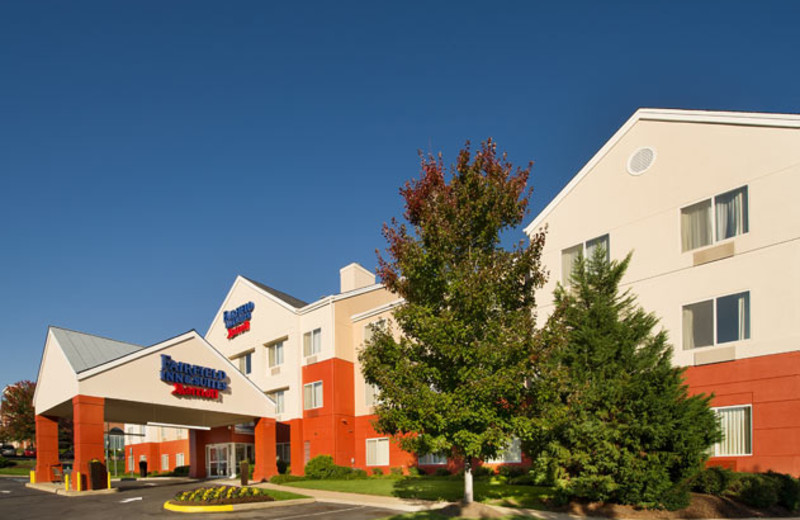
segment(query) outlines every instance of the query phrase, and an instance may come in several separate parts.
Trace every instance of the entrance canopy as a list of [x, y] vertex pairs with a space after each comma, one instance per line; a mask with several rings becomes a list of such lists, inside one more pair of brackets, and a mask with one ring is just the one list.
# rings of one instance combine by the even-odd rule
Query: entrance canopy
[[151, 346], [144, 347], [56, 327], [49, 327], [34, 397], [36, 415], [55, 417], [73, 417], [73, 397], [88, 396], [105, 399], [104, 421], [144, 424], [153, 423], [205, 427], [214, 427], [245, 423], [258, 418], [275, 418], [274, 403], [226, 358], [194, 330]]

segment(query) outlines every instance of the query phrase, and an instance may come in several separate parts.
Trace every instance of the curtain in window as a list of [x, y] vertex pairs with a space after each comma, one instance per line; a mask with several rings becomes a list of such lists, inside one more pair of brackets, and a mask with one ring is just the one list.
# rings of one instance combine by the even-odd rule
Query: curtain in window
[[605, 257], [608, 262], [610, 258], [609, 235], [607, 234], [586, 242], [586, 258], [589, 259], [593, 258], [595, 250], [602, 247], [605, 252]]
[[569, 284], [571, 274], [574, 266], [583, 250], [583, 244], [579, 244], [562, 251], [562, 282], [565, 286]]
[[711, 244], [712, 240], [711, 203], [710, 199], [685, 208], [681, 209], [681, 221], [682, 251], [687, 251]]
[[748, 228], [747, 186], [739, 189], [720, 195], [715, 198], [716, 219], [716, 236], [717, 240], [722, 240], [747, 232]]
[[303, 355], [306, 357], [311, 355], [311, 333], [309, 332], [310, 333], [305, 333], [303, 336]]
[[367, 444], [366, 465], [377, 465], [377, 440], [368, 440]]
[[717, 343], [736, 341], [749, 338], [749, 292], [745, 292], [726, 296], [717, 299]]
[[305, 385], [304, 388], [304, 409], [310, 409], [314, 406], [312, 404], [313, 394], [313, 389], [312, 385]]
[[720, 409], [716, 411], [719, 418], [723, 433], [723, 440], [717, 445], [716, 452], [716, 456], [746, 455], [751, 453], [751, 437], [750, 439], [751, 428], [750, 407], [736, 407], [730, 408]]
[[684, 349], [688, 349], [713, 345], [714, 343], [714, 329], [713, 321], [714, 303], [712, 299], [706, 301], [688, 305], [683, 307], [683, 341]]

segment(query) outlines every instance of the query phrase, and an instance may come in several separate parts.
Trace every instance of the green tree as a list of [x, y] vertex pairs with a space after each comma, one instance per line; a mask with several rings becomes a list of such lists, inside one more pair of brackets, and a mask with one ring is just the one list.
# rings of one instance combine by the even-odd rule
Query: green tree
[[526, 213], [530, 191], [526, 187], [530, 166], [526, 169], [513, 168], [504, 155], [498, 158], [495, 143], [489, 140], [472, 156], [468, 145], [459, 153], [456, 165], [447, 173], [440, 157], [422, 157], [421, 175], [400, 190], [405, 204], [404, 218], [410, 227], [393, 219], [391, 225], [383, 225], [389, 259], [379, 256], [379, 275], [385, 286], [405, 300], [393, 313], [400, 330], [397, 338], [389, 329], [377, 331], [359, 355], [367, 382], [380, 387], [376, 429], [396, 437], [404, 449], [420, 453], [445, 453], [465, 462], [465, 502], [472, 502], [472, 468], [475, 460], [496, 456], [512, 439], [525, 399], [522, 382], [529, 373], [537, 345], [534, 335], [534, 292], [545, 280], [539, 259], [545, 236], [537, 234], [527, 246], [522, 241], [509, 250], [501, 247], [500, 236], [503, 231], [520, 225]]
[[0, 403], [0, 426], [4, 438], [13, 441], [27, 441], [35, 439], [35, 416], [33, 398], [36, 384], [32, 381], [24, 380], [7, 386], [3, 392], [2, 399]]
[[658, 323], [656, 316], [643, 310], [629, 291], [621, 292], [619, 286], [631, 259], [630, 254], [621, 262], [607, 260], [605, 251], [599, 249], [589, 260], [579, 259], [572, 273], [570, 287], [558, 286], [555, 292], [556, 310], [547, 324], [546, 337], [550, 349], [540, 377], [533, 386], [539, 414], [535, 419], [539, 426], [532, 437], [532, 449], [541, 453], [540, 461], [549, 466], [563, 495], [653, 507], [681, 508], [688, 504], [688, 481], [702, 468], [709, 447], [720, 439], [719, 425], [708, 405], [710, 397], [703, 395], [689, 396], [683, 377], [684, 369], [672, 366], [672, 350], [665, 331], [653, 332]]

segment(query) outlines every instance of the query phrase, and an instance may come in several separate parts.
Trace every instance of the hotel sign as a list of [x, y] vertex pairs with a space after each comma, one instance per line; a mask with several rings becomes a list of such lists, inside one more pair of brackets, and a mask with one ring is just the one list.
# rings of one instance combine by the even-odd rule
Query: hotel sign
[[162, 381], [174, 384], [173, 395], [190, 396], [211, 399], [218, 399], [220, 391], [224, 391], [228, 386], [226, 381], [227, 375], [224, 371], [187, 363], [174, 361], [169, 355], [162, 354], [160, 377]]
[[223, 317], [228, 333], [227, 339], [232, 339], [241, 334], [250, 330], [250, 322], [254, 308], [254, 302], [249, 302], [231, 311], [224, 311]]

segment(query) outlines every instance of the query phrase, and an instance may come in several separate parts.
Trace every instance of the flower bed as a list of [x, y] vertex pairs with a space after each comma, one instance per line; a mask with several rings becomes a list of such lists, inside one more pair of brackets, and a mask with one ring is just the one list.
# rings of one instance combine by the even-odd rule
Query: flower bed
[[258, 502], [274, 501], [276, 499], [265, 490], [252, 487], [223, 486], [214, 487], [201, 487], [186, 491], [176, 494], [172, 502], [179, 505], [225, 505]]

